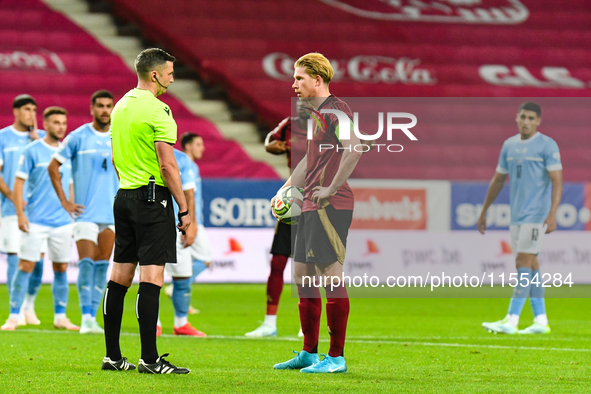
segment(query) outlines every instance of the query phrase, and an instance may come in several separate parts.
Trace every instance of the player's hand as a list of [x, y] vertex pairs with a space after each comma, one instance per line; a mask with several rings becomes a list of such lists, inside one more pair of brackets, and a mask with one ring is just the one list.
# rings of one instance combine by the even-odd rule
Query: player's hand
[[20, 230], [24, 232], [28, 233], [29, 229], [29, 225], [28, 220], [25, 215], [19, 215], [18, 218], [18, 225]]
[[204, 262], [204, 263], [206, 267], [210, 267], [211, 262], [209, 261], [208, 261]]
[[276, 201], [276, 196], [274, 196], [271, 200], [271, 210], [273, 217], [274, 217], [278, 220], [277, 216], [274, 209], [275, 199]]
[[266, 151], [273, 154], [281, 154], [287, 151], [286, 141], [273, 140], [269, 144], [265, 146]]
[[548, 216], [545, 221], [544, 224], [547, 226], [545, 234], [546, 233], [547, 234], [552, 232], [556, 230], [557, 228], [557, 224], [555, 216]]
[[197, 231], [197, 227], [195, 226], [190, 226], [189, 228], [182, 237], [182, 243], [185, 248], [189, 247], [194, 243], [196, 236]]
[[486, 220], [486, 215], [481, 215], [478, 220], [477, 223], [477, 228], [480, 233], [483, 234], [485, 233], [487, 229]]
[[30, 131], [29, 135], [32, 140], [36, 140], [40, 138], [38, 133], [38, 129], [37, 118], [35, 115], [33, 118], [33, 125]]
[[187, 232], [187, 230], [191, 224], [191, 220], [189, 216], [190, 215], [186, 215], [180, 218], [180, 222], [177, 224], [177, 228], [182, 232]]
[[317, 187], [313, 188], [313, 192], [311, 197], [312, 201], [316, 203], [320, 206], [322, 200], [326, 199], [335, 195], [337, 191], [333, 191], [329, 188], [331, 187], [327, 187], [315, 186]]
[[67, 200], [63, 202], [62, 201], [62, 206], [69, 214], [72, 218], [78, 217], [84, 212], [85, 208], [85, 206], [79, 204], [75, 204]]

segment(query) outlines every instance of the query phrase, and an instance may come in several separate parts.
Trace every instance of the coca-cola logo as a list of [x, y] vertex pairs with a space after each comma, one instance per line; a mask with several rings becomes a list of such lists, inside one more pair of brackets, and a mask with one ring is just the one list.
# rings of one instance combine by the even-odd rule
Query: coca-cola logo
[[[437, 82], [431, 70], [420, 66], [421, 60], [403, 57], [395, 58], [380, 56], [372, 56], [360, 55], [347, 60], [330, 60], [334, 73], [333, 81], [345, 80], [367, 83], [374, 83], [431, 85]], [[267, 75], [275, 79], [284, 80], [293, 80], [293, 67], [295, 59], [284, 53], [276, 52], [264, 57], [262, 63], [263, 69]]]
[[37, 51], [10, 50], [0, 49], [0, 69], [15, 69], [29, 71], [54, 72], [65, 73], [67, 70], [59, 56], [56, 53], [42, 49]]
[[500, 24], [514, 24], [523, 22], [529, 17], [529, 10], [518, 0], [434, 0], [428, 1], [406, 0], [319, 0], [322, 2], [346, 12], [362, 17], [382, 20], [457, 23]]

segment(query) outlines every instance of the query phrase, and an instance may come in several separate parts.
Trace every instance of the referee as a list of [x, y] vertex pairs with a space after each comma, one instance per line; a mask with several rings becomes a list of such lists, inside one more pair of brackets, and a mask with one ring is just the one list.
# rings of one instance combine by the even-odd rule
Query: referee
[[173, 150], [177, 137], [177, 127], [169, 107], [158, 99], [174, 81], [173, 63], [177, 59], [161, 49], [151, 48], [143, 51], [136, 57], [135, 66], [138, 77], [138, 87], [130, 91], [115, 105], [111, 117], [111, 131], [113, 162], [120, 178], [120, 188], [114, 200], [115, 236], [114, 263], [103, 301], [106, 353], [102, 366], [102, 370], [133, 370], [135, 366], [122, 357], [119, 340], [125, 294], [132, 283], [138, 261], [140, 266], [140, 283], [136, 303], [136, 316], [139, 322], [141, 345], [141, 357], [138, 366], [139, 373], [160, 374], [187, 374], [191, 370], [174, 366], [164, 359], [167, 354], [159, 356], [156, 345], [156, 328], [159, 311], [159, 296], [163, 281], [164, 264], [176, 262], [176, 232], [172, 197], [177, 202], [179, 209], [177, 229], [185, 232], [191, 223]]

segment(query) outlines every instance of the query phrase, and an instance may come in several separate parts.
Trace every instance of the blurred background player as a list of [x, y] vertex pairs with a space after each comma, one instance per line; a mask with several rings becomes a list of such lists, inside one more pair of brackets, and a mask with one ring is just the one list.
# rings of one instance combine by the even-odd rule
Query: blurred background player
[[[550, 329], [545, 309], [544, 294], [537, 256], [541, 249], [545, 235], [557, 229], [556, 214], [562, 195], [562, 167], [558, 145], [553, 139], [536, 131], [541, 123], [541, 108], [537, 103], [525, 102], [519, 108], [516, 121], [520, 133], [504, 141], [495, 175], [490, 183], [478, 223], [478, 229], [483, 235], [486, 230], [486, 212], [503, 188], [507, 175], [509, 175], [511, 220], [510, 230], [513, 250], [516, 255], [516, 266], [518, 274], [518, 284], [511, 299], [507, 316], [502, 320], [495, 322], [483, 322], [482, 326], [490, 332], [510, 334], [530, 334], [549, 333]], [[529, 296], [534, 316], [534, 324], [518, 332], [519, 318], [526, 300]]]
[[[283, 277], [288, 258], [292, 256], [296, 232], [296, 227], [278, 221], [276, 225], [271, 251], [272, 256], [270, 264], [271, 268], [266, 287], [266, 298], [267, 302], [265, 318], [262, 324], [255, 330], [244, 334], [248, 337], [258, 337], [277, 336], [277, 326], [276, 326], [278, 306], [284, 283]], [[291, 172], [292, 154], [292, 129], [294, 130], [297, 138], [305, 138], [305, 135], [299, 126], [299, 118], [287, 117], [278, 124], [277, 127], [267, 134], [265, 141], [265, 148], [267, 152], [277, 155], [283, 154], [287, 154], [287, 163]], [[299, 163], [304, 153], [295, 157], [294, 162]], [[301, 329], [298, 336], [303, 336]]]
[[[191, 257], [190, 248], [194, 243], [197, 230], [197, 226], [190, 226], [185, 233], [177, 235], [177, 263], [165, 265], [165, 274], [172, 276], [172, 292], [171, 297], [174, 309], [174, 335], [180, 335], [202, 337], [206, 337], [206, 334], [192, 327], [188, 320], [188, 314], [191, 301], [192, 257]], [[174, 153], [179, 169], [182, 188], [186, 199], [190, 217], [193, 222], [195, 219], [195, 183], [194, 172], [190, 163], [189, 157], [184, 153], [174, 148]], [[178, 214], [179, 209], [177, 204], [173, 203], [175, 215]], [[161, 324], [159, 320], [158, 324], [159, 328], [158, 332], [161, 333]]]
[[[202, 186], [202, 180], [199, 168], [195, 161], [202, 159], [205, 148], [203, 138], [196, 133], [186, 132], [181, 137], [181, 141], [182, 149], [189, 159], [189, 164], [193, 173], [195, 184], [194, 194], [196, 227], [197, 229], [195, 240], [189, 249], [192, 260], [192, 271], [191, 284], [193, 285], [197, 276], [209, 267], [211, 259], [210, 246], [205, 227], [204, 226]], [[200, 312], [191, 306], [189, 308], [189, 314], [199, 313]]]
[[[58, 149], [60, 140], [64, 137], [67, 127], [66, 109], [58, 107], [49, 107], [44, 112], [44, 128], [47, 134], [44, 138], [30, 143], [24, 150], [19, 162], [14, 188], [14, 198], [21, 238], [21, 245], [19, 253], [20, 262], [13, 279], [10, 296], [11, 309], [9, 318], [1, 328], [5, 330], [14, 330], [18, 324], [18, 316], [35, 262], [39, 260], [43, 244], [47, 242], [49, 259], [53, 262], [54, 278], [52, 289], [54, 304], [54, 327], [59, 329], [80, 330], [66, 316], [69, 291], [66, 270], [71, 257], [72, 225], [70, 215], [62, 208], [55, 191], [51, 186], [47, 167], [53, 155]], [[68, 162], [61, 170], [62, 187], [70, 191], [71, 167]], [[24, 184], [28, 179], [26, 192], [28, 201], [25, 209], [23, 197]]]
[[[300, 300], [298, 305], [302, 330], [304, 335], [303, 350], [293, 359], [275, 365], [274, 369], [299, 369], [306, 373], [340, 373], [348, 371], [344, 356], [344, 348], [349, 309], [349, 299], [345, 284], [334, 285], [333, 278], [342, 277], [348, 231], [352, 221], [354, 202], [352, 190], [346, 182], [362, 154], [350, 148], [360, 143], [354, 132], [348, 140], [339, 138], [338, 120], [334, 114], [323, 115], [324, 122], [315, 122], [314, 138], [308, 141], [307, 154], [297, 166], [284, 186], [298, 186], [304, 188], [304, 204], [298, 225], [294, 253], [294, 279]], [[335, 72], [327, 58], [318, 53], [310, 53], [299, 58], [294, 65], [294, 82], [292, 86], [300, 100], [304, 101], [317, 112], [323, 109], [341, 110], [352, 120], [352, 114], [347, 104], [329, 93], [329, 85]], [[326, 312], [330, 342], [329, 353], [320, 361], [318, 355], [318, 343], [322, 304], [319, 288], [310, 285], [303, 287], [303, 277], [314, 278], [318, 276], [326, 282]], [[326, 142], [343, 149], [319, 149], [319, 144]]]
[[[37, 129], [37, 105], [35, 100], [31, 95], [23, 94], [14, 98], [13, 107], [14, 123], [0, 131], [0, 182], [2, 222], [0, 226], [0, 235], [1, 239], [0, 250], [7, 254], [7, 281], [8, 293], [10, 294], [11, 284], [19, 262], [18, 254], [20, 243], [20, 232], [18, 228], [18, 221], [13, 201], [12, 192], [19, 159], [27, 144], [34, 140], [45, 136], [45, 131]], [[43, 257], [36, 264], [30, 276], [28, 287], [19, 319], [19, 325], [31, 324], [36, 325], [41, 324], [34, 311], [34, 302], [41, 283], [43, 271]]]
[[[48, 168], [52, 183], [63, 207], [75, 220], [73, 232], [79, 256], [77, 288], [82, 314], [80, 334], [104, 332], [95, 319], [106, 284], [106, 278], [109, 261], [113, 248], [115, 235], [114, 230], [113, 201], [119, 185], [119, 181], [111, 160], [110, 117], [114, 104], [114, 97], [109, 91], [99, 90], [92, 95], [90, 110], [93, 121], [82, 126], [70, 133], [54, 156]], [[59, 167], [71, 159], [74, 188], [74, 203], [70, 202], [61, 186]]]

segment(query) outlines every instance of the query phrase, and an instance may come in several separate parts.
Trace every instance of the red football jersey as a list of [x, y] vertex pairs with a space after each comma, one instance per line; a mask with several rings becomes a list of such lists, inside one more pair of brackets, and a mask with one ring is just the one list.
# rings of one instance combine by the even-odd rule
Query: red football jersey
[[[337, 151], [336, 146], [343, 148], [335, 132], [338, 125], [338, 118], [333, 114], [321, 114], [326, 124], [322, 121], [318, 122], [314, 122], [314, 129], [313, 138], [308, 141], [307, 154], [307, 170], [305, 180], [303, 212], [319, 210], [318, 204], [312, 202], [311, 198], [314, 187], [319, 186], [329, 187], [338, 170], [342, 156], [343, 150]], [[337, 210], [353, 210], [354, 206], [354, 201], [353, 192], [346, 181], [338, 190], [336, 194], [328, 199], [329, 203]], [[346, 114], [351, 120], [353, 117], [352, 112], [346, 103], [333, 95], [331, 95], [323, 102], [317, 110], [319, 112], [323, 109], [334, 109], [339, 110]], [[320, 150], [320, 144], [331, 144], [333, 148]]]
[[271, 132], [271, 139], [274, 140], [285, 141], [287, 148], [288, 167], [293, 170], [306, 154], [306, 132], [299, 127], [299, 118], [287, 117], [279, 123], [277, 127]]

